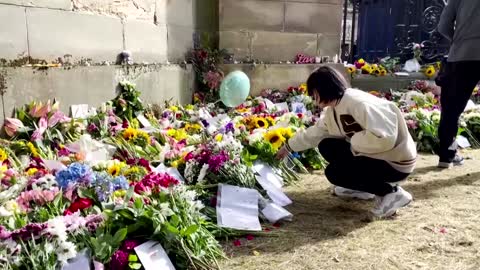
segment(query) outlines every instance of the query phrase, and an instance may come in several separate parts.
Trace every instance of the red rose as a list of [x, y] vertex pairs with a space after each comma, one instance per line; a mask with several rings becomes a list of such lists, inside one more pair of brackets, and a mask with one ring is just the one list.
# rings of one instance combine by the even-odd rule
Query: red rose
[[90, 208], [93, 204], [93, 200], [86, 198], [79, 198], [70, 205], [70, 206], [66, 211], [65, 209], [64, 215], [68, 215], [76, 212], [80, 210], [82, 210]]

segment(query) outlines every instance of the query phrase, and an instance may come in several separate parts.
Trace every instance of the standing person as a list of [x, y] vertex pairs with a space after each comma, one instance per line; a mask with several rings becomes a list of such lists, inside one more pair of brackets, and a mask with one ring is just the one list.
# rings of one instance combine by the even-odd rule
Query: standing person
[[313, 72], [308, 79], [307, 84], [308, 93], [314, 100], [317, 106], [325, 109], [320, 120], [314, 125], [303, 131], [300, 131], [279, 150], [277, 157], [281, 159], [287, 156], [289, 152], [297, 152], [316, 147], [329, 164], [325, 171], [326, 178], [335, 186], [334, 193], [339, 196], [352, 197], [367, 199], [375, 195], [377, 202], [371, 213], [379, 217], [387, 217], [395, 214], [398, 209], [407, 205], [412, 201], [412, 195], [399, 186], [398, 182], [405, 180], [414, 169], [417, 155], [415, 144], [409, 133], [402, 113], [394, 103], [376, 97], [368, 93], [347, 87], [347, 83], [343, 77], [331, 67], [324, 66]]
[[480, 80], [480, 71], [478, 68], [480, 65], [480, 0], [449, 0], [443, 11], [438, 27], [438, 31], [450, 41], [451, 45], [447, 61], [445, 64], [444, 71], [439, 74], [440, 78], [437, 82], [442, 88], [440, 101], [442, 109], [439, 130], [438, 129], [440, 143], [438, 168], [448, 168], [454, 165], [463, 165], [464, 159], [457, 154], [457, 147], [456, 138], [458, 130], [458, 125], [459, 117], [465, 109], [475, 87]]

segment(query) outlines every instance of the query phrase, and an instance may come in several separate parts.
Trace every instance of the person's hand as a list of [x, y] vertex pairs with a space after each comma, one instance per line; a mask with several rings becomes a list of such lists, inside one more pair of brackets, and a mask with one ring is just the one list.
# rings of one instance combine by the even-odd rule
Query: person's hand
[[289, 153], [288, 148], [287, 150], [286, 146], [282, 146], [278, 152], [277, 151], [276, 158], [279, 160], [281, 160], [285, 158]]

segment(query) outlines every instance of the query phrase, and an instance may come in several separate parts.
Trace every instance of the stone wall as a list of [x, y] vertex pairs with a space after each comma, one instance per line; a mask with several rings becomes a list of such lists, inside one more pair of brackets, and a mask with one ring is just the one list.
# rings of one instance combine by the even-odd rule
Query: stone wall
[[220, 0], [219, 14], [220, 20], [219, 26], [220, 34], [220, 47], [226, 49], [233, 54], [236, 60], [256, 60], [271, 63], [284, 61], [293, 61], [297, 53], [301, 52], [313, 56], [328, 56], [332, 58], [339, 53], [342, 18], [342, 0]]
[[[14, 106], [19, 106], [34, 99], [59, 98], [66, 109], [70, 104], [87, 103], [95, 105], [113, 97], [115, 86], [124, 76], [125, 68], [115, 65], [119, 54], [125, 50], [131, 51], [134, 62], [144, 64], [142, 68], [135, 67], [136, 77], [131, 80], [136, 81], [146, 100], [159, 103], [168, 98], [172, 98], [183, 103], [190, 102], [194, 77], [191, 67], [183, 64], [186, 56], [204, 33], [216, 38], [218, 27], [218, 0], [0, 0], [0, 69], [7, 73], [6, 93], [2, 98], [5, 105], [2, 109], [8, 117]], [[62, 67], [40, 71], [25, 66], [45, 61], [49, 63], [63, 63]]]

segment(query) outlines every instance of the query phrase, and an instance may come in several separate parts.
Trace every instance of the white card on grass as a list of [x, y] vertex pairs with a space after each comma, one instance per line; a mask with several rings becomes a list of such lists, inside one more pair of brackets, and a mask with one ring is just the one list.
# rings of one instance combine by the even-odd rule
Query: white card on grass
[[263, 189], [267, 190], [267, 194], [272, 200], [274, 202], [280, 206], [286, 206], [291, 204], [292, 202], [288, 197], [282, 190], [281, 188], [276, 187], [273, 183], [266, 179], [265, 179], [261, 176], [255, 176], [258, 182], [259, 182]]
[[71, 105], [72, 117], [73, 118], [85, 118], [88, 116], [89, 112], [89, 108], [88, 104], [78, 104], [76, 105]]
[[175, 270], [175, 267], [173, 265], [164, 249], [159, 242], [153, 241], [149, 241], [139, 246], [134, 249], [141, 263], [145, 270]]
[[137, 117], [138, 121], [142, 124], [143, 127], [147, 128], [151, 127], [151, 124], [147, 118], [142, 114], [138, 114]]
[[259, 161], [255, 161], [253, 165], [253, 170], [261, 176], [262, 176], [262, 178], [271, 183], [276, 187], [280, 189], [281, 189], [283, 185], [283, 181], [274, 171], [272, 167], [265, 163]]
[[258, 210], [259, 194], [257, 190], [222, 184], [219, 184], [218, 188], [217, 209], [217, 222], [220, 227], [225, 227], [239, 230], [256, 231], [260, 231], [261, 227], [258, 215], [259, 214]]
[[260, 211], [262, 212], [262, 213], [269, 222], [274, 223], [275, 223], [281, 220], [292, 220], [293, 215], [289, 212], [280, 206], [274, 203], [268, 203], [266, 207]]
[[471, 147], [471, 145], [467, 138], [461, 135], [459, 135], [456, 140], [459, 147], [465, 149]]

